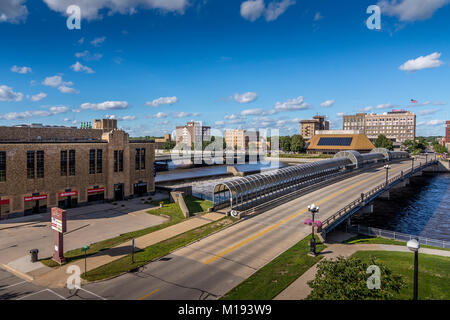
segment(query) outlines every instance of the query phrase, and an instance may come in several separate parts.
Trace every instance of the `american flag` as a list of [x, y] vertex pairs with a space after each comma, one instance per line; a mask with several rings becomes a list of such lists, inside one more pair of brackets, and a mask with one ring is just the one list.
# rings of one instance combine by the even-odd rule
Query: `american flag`
[[412, 102], [410, 103], [417, 103], [418, 101], [414, 99], [409, 100]]

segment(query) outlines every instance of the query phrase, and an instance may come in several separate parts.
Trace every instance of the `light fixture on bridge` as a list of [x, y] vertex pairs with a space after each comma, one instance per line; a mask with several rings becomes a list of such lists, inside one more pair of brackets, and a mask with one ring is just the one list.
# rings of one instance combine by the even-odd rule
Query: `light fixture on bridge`
[[388, 175], [389, 169], [392, 167], [387, 164], [383, 166], [385, 167], [384, 168], [386, 171], [386, 179], [385, 186], [387, 189], [388, 185]]

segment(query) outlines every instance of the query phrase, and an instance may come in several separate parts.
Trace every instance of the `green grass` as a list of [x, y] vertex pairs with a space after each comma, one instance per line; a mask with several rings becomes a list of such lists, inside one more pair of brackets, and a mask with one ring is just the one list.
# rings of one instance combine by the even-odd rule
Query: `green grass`
[[[323, 256], [312, 257], [308, 255], [309, 249], [309, 241], [311, 237], [309, 236], [299, 242], [270, 262], [230, 291], [221, 298], [223, 300], [270, 300], [274, 298], [305, 272], [320, 260]], [[323, 250], [325, 246], [318, 242], [316, 251], [319, 252]]]
[[[342, 243], [351, 244], [378, 244], [397, 245], [406, 246], [406, 242], [378, 237], [369, 236], [363, 235], [358, 235], [354, 237], [353, 237], [342, 242]], [[450, 249], [446, 248], [437, 247], [426, 245], [421, 245], [422, 248], [427, 248], [443, 250], [450, 251]]]
[[192, 196], [186, 196], [184, 199], [190, 213], [191, 214], [199, 213], [200, 212], [204, 212], [208, 211], [208, 209], [212, 207], [213, 203], [211, 201], [198, 199]]
[[141, 251], [135, 253], [135, 262], [133, 263], [130, 254], [124, 257], [90, 271], [86, 274], [82, 274], [82, 278], [91, 281], [101, 280], [109, 278], [128, 272], [132, 271], [154, 260], [166, 255], [176, 249], [186, 245], [194, 241], [226, 227], [236, 221], [236, 219], [229, 217], [225, 217], [219, 220], [200, 227], [169, 239], [150, 246]]
[[[185, 219], [183, 214], [178, 204], [174, 203], [170, 203], [169, 199], [163, 200], [164, 204], [163, 208], [152, 209], [146, 212], [153, 215], [169, 217], [170, 220], [161, 224], [136, 231], [125, 233], [119, 236], [91, 244], [86, 253], [88, 257], [99, 252], [109, 249], [132, 239], [151, 233], [178, 223]], [[79, 248], [64, 253], [66, 260], [65, 264], [84, 258], [84, 252]], [[51, 258], [47, 258], [39, 260], [45, 265], [51, 267], [57, 267], [60, 265]], [[192, 197], [189, 201], [197, 203], [196, 205], [203, 208], [208, 206], [209, 201], [203, 201]], [[151, 204], [158, 206], [161, 201], [152, 201]]]
[[[450, 300], [450, 258], [419, 253], [419, 266], [418, 295], [419, 299], [428, 300]], [[351, 256], [356, 257], [368, 262], [371, 256], [375, 257], [391, 269], [394, 273], [402, 276], [406, 284], [394, 298], [400, 300], [411, 299], [413, 292], [413, 283], [414, 257], [413, 253], [403, 252], [375, 251], [359, 251]]]

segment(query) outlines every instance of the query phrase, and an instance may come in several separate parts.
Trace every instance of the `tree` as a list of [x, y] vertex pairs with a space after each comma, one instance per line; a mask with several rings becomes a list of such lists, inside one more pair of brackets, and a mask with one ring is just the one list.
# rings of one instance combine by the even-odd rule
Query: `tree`
[[436, 142], [432, 144], [432, 146], [435, 152], [438, 153], [442, 154], [444, 153], [448, 153], [448, 152], [447, 148], [443, 146]]
[[386, 137], [385, 135], [381, 134], [380, 134], [376, 140], [374, 142], [375, 147], [378, 148], [384, 148], [389, 150], [393, 150], [393, 142]]
[[170, 150], [174, 148], [176, 144], [174, 141], [167, 141], [163, 143], [163, 149], [166, 150]]
[[281, 150], [283, 150], [285, 152], [289, 152], [291, 149], [291, 137], [289, 136], [281, 136], [279, 142]]
[[[379, 261], [372, 257], [368, 263], [356, 258], [345, 258], [341, 256], [334, 260], [325, 259], [319, 262], [315, 279], [307, 283], [312, 288], [312, 292], [307, 298], [311, 300], [355, 300], [378, 299], [393, 299], [394, 293], [398, 293], [405, 283], [401, 276], [392, 273], [390, 269]], [[372, 276], [373, 272], [367, 273], [368, 268], [373, 265], [380, 269], [380, 289], [369, 289], [368, 284], [368, 279]], [[371, 283], [375, 284], [372, 279]]]
[[292, 136], [291, 141], [290, 150], [297, 153], [303, 152], [305, 148], [305, 141], [301, 135], [296, 134]]

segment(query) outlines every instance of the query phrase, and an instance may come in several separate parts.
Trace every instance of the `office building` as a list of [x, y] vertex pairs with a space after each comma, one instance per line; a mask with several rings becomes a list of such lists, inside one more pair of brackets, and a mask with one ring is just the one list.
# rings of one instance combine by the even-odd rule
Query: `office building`
[[300, 123], [300, 131], [302, 136], [305, 140], [309, 140], [310, 139], [314, 136], [316, 131], [321, 130], [329, 130], [329, 121], [324, 120], [327, 117], [318, 115], [313, 117], [313, 119], [307, 120], [301, 120]]
[[203, 126], [201, 122], [190, 121], [184, 126], [176, 126], [176, 143], [177, 145], [181, 144], [185, 144], [186, 146], [191, 147], [193, 143], [198, 144], [202, 144], [203, 141], [211, 141], [211, 127], [207, 126]]
[[30, 126], [0, 127], [0, 218], [19, 216], [48, 211], [50, 207], [68, 208], [84, 203], [108, 200], [120, 200], [154, 191], [154, 143], [147, 141], [130, 141], [128, 134], [106, 120], [107, 129], [95, 121], [92, 129], [80, 129], [72, 127]]

